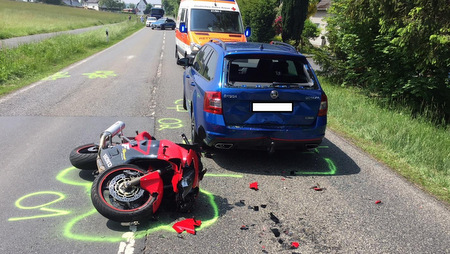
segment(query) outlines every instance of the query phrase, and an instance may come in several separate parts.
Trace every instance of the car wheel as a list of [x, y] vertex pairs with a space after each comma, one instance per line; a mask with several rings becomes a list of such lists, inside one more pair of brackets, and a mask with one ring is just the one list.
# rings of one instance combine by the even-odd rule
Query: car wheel
[[163, 25], [161, 25], [161, 30], [165, 30], [165, 26]]

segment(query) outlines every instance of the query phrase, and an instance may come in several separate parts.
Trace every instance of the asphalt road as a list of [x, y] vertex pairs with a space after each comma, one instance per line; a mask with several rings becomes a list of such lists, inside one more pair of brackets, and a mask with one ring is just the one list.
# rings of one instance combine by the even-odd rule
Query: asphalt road
[[[48, 78], [0, 99], [0, 144], [3, 148], [0, 158], [2, 172], [0, 201], [2, 205], [0, 236], [0, 253], [251, 253], [450, 253], [450, 212], [448, 208], [354, 146], [329, 130], [321, 147], [311, 152], [278, 152], [270, 156], [266, 152], [232, 151], [211, 154], [211, 158], [202, 158], [208, 173], [201, 183], [201, 191], [194, 211], [189, 214], [180, 214], [172, 211], [166, 206], [161, 207], [154, 220], [135, 226], [123, 225], [107, 220], [96, 212], [89, 200], [89, 187], [93, 178], [91, 173], [72, 168], [67, 156], [75, 146], [97, 141], [101, 132], [117, 120], [126, 122], [125, 134], [132, 135], [135, 130], [146, 130], [158, 138], [181, 142], [180, 133], [189, 134], [189, 116], [181, 109], [183, 68], [176, 65], [174, 56], [175, 40], [173, 31], [152, 30], [145, 28], [120, 43], [79, 63], [75, 64]], [[186, 233], [178, 234], [170, 227], [177, 221], [192, 217], [203, 222], [195, 235]], [[249, 184], [258, 182], [259, 190], [250, 189]], [[299, 242], [297, 250], [290, 247], [293, 242]], [[314, 185], [320, 187], [321, 191], [313, 190]]]

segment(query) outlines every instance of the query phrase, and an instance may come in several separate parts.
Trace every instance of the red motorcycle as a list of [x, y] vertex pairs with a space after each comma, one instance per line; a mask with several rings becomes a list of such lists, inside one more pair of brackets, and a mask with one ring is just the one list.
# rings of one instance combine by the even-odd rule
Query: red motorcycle
[[[93, 183], [91, 190], [91, 199], [94, 206], [100, 214], [109, 219], [121, 222], [129, 222], [142, 220], [150, 217], [158, 210], [163, 197], [174, 200], [178, 212], [188, 212], [192, 209], [199, 192], [199, 182], [207, 171], [202, 167], [200, 148], [196, 145], [191, 145], [183, 133], [184, 144], [176, 144], [168, 140], [156, 140], [147, 132], [140, 132], [134, 137], [125, 137], [122, 132], [125, 127], [124, 122], [118, 121], [102, 133], [99, 144], [89, 144], [77, 147], [70, 153], [70, 160], [73, 166], [81, 169], [92, 170], [98, 169], [98, 174]], [[115, 136], [119, 138], [120, 142], [112, 142]]]

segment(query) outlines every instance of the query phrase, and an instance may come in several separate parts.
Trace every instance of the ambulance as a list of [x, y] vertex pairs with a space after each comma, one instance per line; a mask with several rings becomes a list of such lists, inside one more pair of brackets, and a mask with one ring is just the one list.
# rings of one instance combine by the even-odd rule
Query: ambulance
[[218, 39], [224, 42], [236, 41], [237, 42], [247, 42], [246, 36], [250, 36], [250, 28], [244, 29], [241, 14], [236, 0], [181, 0], [176, 21], [177, 25], [175, 32], [176, 34], [176, 43], [175, 54], [176, 58], [185, 58], [183, 57], [193, 58], [202, 45], [213, 39]]

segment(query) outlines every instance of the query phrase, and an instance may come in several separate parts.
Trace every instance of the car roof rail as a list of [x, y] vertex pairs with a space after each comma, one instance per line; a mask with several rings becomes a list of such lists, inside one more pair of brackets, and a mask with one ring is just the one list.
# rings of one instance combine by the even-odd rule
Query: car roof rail
[[287, 43], [282, 42], [278, 41], [271, 41], [270, 44], [275, 45], [285, 46], [286, 47], [296, 52], [298, 52], [295, 47]]
[[219, 44], [225, 51], [226, 49], [226, 45], [222, 40], [218, 39], [211, 39], [210, 42], [214, 42]]

